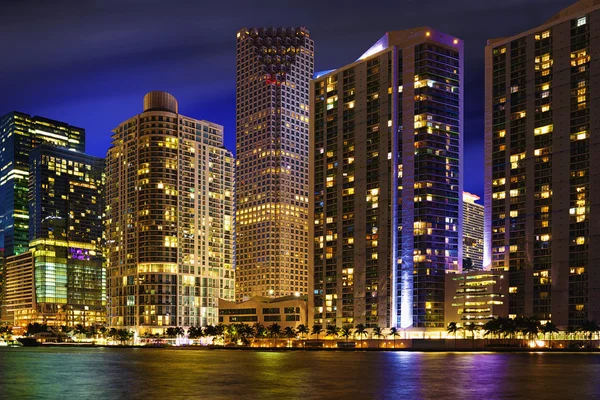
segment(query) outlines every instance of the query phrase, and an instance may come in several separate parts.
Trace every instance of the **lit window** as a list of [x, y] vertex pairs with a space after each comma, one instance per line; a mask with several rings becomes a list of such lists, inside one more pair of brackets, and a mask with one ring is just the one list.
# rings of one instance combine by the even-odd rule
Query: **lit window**
[[582, 17], [577, 20], [577, 27], [584, 25], [587, 23], [587, 17]]

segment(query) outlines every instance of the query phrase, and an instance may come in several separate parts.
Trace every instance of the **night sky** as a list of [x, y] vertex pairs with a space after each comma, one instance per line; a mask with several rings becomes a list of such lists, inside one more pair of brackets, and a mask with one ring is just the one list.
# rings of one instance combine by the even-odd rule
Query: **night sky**
[[143, 95], [150, 90], [168, 91], [178, 99], [180, 112], [193, 118], [209, 120], [224, 125], [226, 146], [235, 152], [235, 61], [236, 31], [245, 26], [306, 26], [315, 42], [316, 71], [337, 68], [353, 61], [388, 31], [426, 25], [464, 39], [466, 48], [465, 151], [465, 190], [483, 195], [484, 46], [488, 38], [508, 36], [535, 27], [575, 1], [571, 0], [455, 0], [337, 1], [323, 0], [273, 1], [131, 0], [73, 1], [69, 0], [51, 1], [3, 0], [0, 5], [0, 115], [13, 110], [60, 120], [87, 129], [87, 153], [104, 157], [110, 142], [110, 132], [122, 121], [141, 112]]

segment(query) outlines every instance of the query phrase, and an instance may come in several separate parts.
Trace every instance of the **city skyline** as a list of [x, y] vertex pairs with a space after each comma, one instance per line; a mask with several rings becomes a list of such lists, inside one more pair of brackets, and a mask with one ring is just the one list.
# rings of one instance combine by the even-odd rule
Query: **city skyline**
[[[34, 2], [23, 2], [5, 7], [7, 22], [2, 25], [11, 47], [3, 52], [11, 55], [0, 67], [0, 73], [11, 78], [0, 82], [0, 91], [13, 94], [0, 101], [0, 115], [14, 110], [69, 122], [88, 130], [91, 155], [103, 156], [109, 147], [111, 130], [121, 121], [136, 113], [139, 98], [150, 90], [164, 90], [174, 94], [185, 106], [181, 112], [199, 119], [208, 119], [225, 126], [225, 146], [235, 153], [235, 32], [244, 26], [305, 26], [317, 43], [315, 51], [315, 71], [334, 68], [351, 62], [387, 31], [411, 28], [425, 25], [432, 26], [464, 40], [466, 48], [465, 97], [465, 167], [469, 174], [465, 179], [465, 190], [483, 195], [483, 49], [487, 39], [512, 35], [545, 22], [555, 11], [574, 3], [566, 0], [486, 3], [465, 0], [431, 7], [439, 12], [420, 13], [417, 8], [404, 10], [399, 18], [385, 6], [372, 10], [373, 18], [362, 21], [360, 15], [324, 21], [329, 9], [335, 10], [335, 3], [318, 5], [323, 12], [313, 13], [316, 6], [309, 3], [289, 15], [239, 5], [237, 13], [224, 20], [218, 16], [222, 11], [217, 6], [201, 8], [206, 18], [215, 17], [211, 23], [196, 25], [196, 5], [177, 3], [173, 19], [164, 20], [159, 1], [154, 2], [158, 7], [141, 9], [127, 4], [111, 7], [84, 7], [77, 19], [65, 16], [56, 5], [44, 10], [45, 5]], [[21, 13], [28, 3], [40, 10], [45, 19], [62, 26], [61, 30], [51, 29], [42, 21], [35, 23], [37, 31], [10, 18]], [[484, 17], [491, 13], [499, 17], [492, 22]], [[512, 14], [508, 24], [499, 16]], [[346, 24], [358, 27], [347, 33]], [[134, 53], [130, 50], [133, 45], [141, 45]], [[84, 29], [79, 25], [83, 19], [87, 19]], [[52, 41], [52, 46], [44, 46], [45, 40]], [[163, 22], [174, 28], [164, 30]], [[138, 21], [130, 22], [129, 16], [135, 16]], [[473, 23], [463, 24], [464, 17]], [[159, 17], [162, 24], [153, 24]], [[345, 32], [343, 41], [338, 32]], [[30, 57], [33, 48], [37, 57]], [[542, 3], [548, 7], [536, 9]]]

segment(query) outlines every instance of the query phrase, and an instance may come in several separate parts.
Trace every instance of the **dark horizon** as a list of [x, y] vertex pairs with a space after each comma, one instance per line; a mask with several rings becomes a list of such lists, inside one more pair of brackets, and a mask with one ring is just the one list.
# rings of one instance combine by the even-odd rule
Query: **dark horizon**
[[166, 2], [162, 0], [105, 1], [101, 4], [86, 5], [70, 0], [57, 5], [38, 1], [11, 2], [3, 7], [0, 32], [0, 49], [6, 58], [0, 66], [0, 92], [5, 94], [0, 101], [0, 116], [14, 110], [61, 121], [86, 129], [87, 153], [104, 157], [110, 143], [111, 130], [123, 121], [141, 112], [143, 95], [152, 90], [168, 91], [179, 100], [180, 113], [198, 119], [203, 119], [225, 126], [225, 146], [235, 153], [235, 34], [243, 26], [306, 26], [315, 42], [315, 71], [338, 68], [353, 61], [388, 31], [427, 25], [465, 40], [465, 92], [464, 189], [483, 197], [484, 126], [484, 47], [487, 39], [512, 35], [536, 27], [575, 1], [569, 0], [514, 0], [481, 2], [474, 0], [459, 0], [449, 3], [432, 0], [406, 0], [402, 6], [386, 0], [370, 11], [370, 18], [364, 18], [365, 3], [353, 0], [342, 3], [305, 1], [303, 5], [277, 10], [270, 6], [256, 6], [237, 1], [227, 7], [217, 4], [204, 5], [193, 1]]

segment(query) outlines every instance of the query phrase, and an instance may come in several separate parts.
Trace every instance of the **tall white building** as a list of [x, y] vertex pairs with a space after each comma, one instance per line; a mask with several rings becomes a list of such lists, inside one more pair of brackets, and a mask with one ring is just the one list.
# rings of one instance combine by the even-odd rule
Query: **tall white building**
[[144, 111], [122, 123], [113, 131], [112, 143], [107, 155], [107, 251], [109, 295], [109, 326], [130, 328], [141, 334], [159, 332], [170, 326], [202, 326], [218, 323], [218, 298], [234, 300], [235, 259], [234, 240], [235, 231], [234, 200], [234, 159], [232, 153], [223, 147], [223, 127], [207, 121], [193, 119], [179, 114], [177, 100], [167, 92], [150, 92], [144, 98]]
[[236, 292], [237, 299], [256, 296], [278, 297], [292, 294], [303, 295], [308, 294], [308, 159], [309, 83], [313, 73], [314, 44], [307, 30], [303, 28], [243, 28], [237, 32], [237, 97], [236, 101], [237, 119], [237, 269]]

